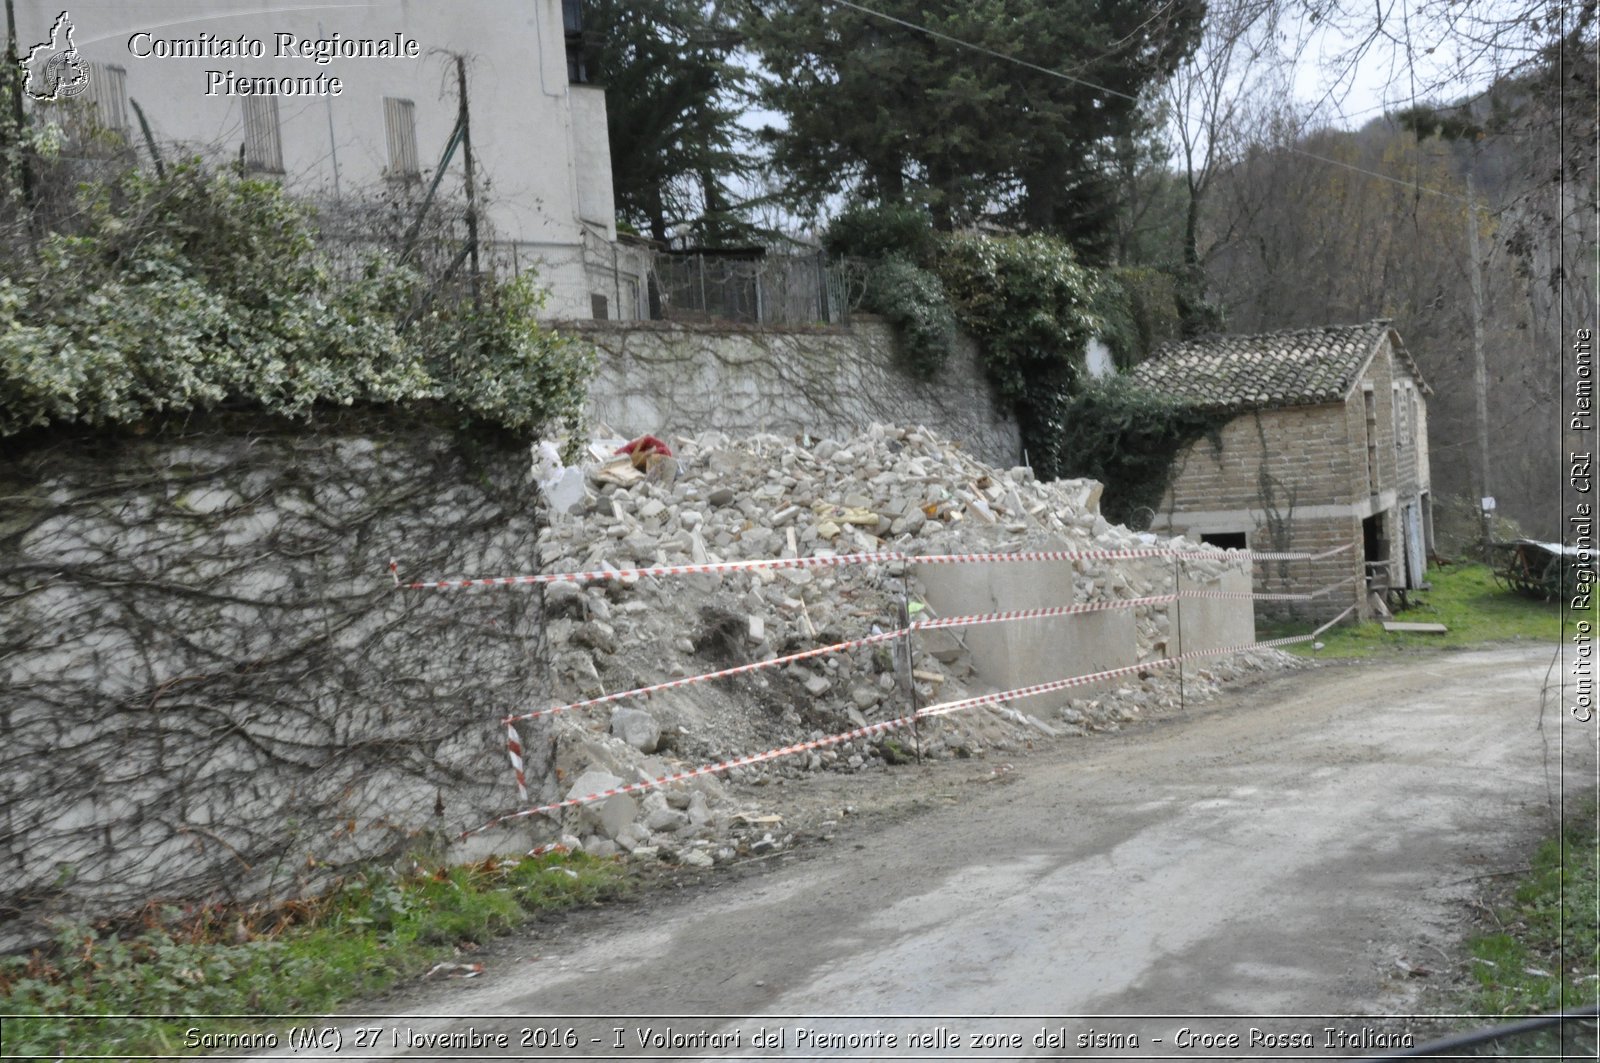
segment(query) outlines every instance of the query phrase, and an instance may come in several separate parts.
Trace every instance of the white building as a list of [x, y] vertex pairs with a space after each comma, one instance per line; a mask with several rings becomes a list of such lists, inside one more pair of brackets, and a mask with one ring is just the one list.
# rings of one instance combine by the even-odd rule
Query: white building
[[[40, 111], [91, 102], [101, 123], [121, 132], [143, 155], [143, 135], [129, 101], [138, 101], [158, 145], [178, 144], [280, 178], [296, 194], [326, 199], [365, 196], [393, 181], [424, 191], [452, 137], [458, 116], [456, 55], [465, 57], [475, 178], [497, 263], [535, 268], [551, 295], [545, 312], [552, 318], [635, 317], [640, 304], [638, 273], [617, 246], [604, 91], [587, 83], [580, 50], [569, 44], [569, 32], [580, 29], [581, 0], [355, 0], [345, 3], [302, 4], [276, 0], [77, 0], [67, 12], [74, 66], [89, 76], [74, 100], [35, 102]], [[16, 6], [18, 48], [50, 41], [64, 0], [21, 0]], [[439, 193], [460, 201], [465, 187], [461, 151], [457, 150]], [[46, 93], [49, 46], [33, 54], [31, 91]], [[62, 84], [60, 61], [50, 76]]]

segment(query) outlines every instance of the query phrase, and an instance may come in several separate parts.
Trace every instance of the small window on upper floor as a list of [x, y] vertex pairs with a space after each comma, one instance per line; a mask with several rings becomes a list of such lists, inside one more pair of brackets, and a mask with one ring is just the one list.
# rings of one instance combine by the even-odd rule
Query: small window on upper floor
[[584, 37], [584, 24], [582, 0], [562, 0], [563, 23], [569, 84], [587, 84], [591, 80], [588, 55]]
[[420, 165], [416, 133], [414, 100], [384, 96], [383, 103], [388, 159], [387, 176], [392, 179], [409, 180], [420, 178]]
[[244, 142], [242, 148], [242, 162], [246, 170], [277, 174], [284, 172], [279, 111], [276, 96], [249, 96], [241, 99], [244, 122]]

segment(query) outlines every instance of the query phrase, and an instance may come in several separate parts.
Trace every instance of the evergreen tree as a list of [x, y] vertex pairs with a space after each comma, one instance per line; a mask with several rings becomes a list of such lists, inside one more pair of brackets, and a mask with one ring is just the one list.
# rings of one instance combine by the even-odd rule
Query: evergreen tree
[[715, 244], [747, 238], [748, 228], [738, 215], [732, 182], [753, 168], [738, 119], [746, 101], [747, 71], [729, 59], [738, 37], [717, 5], [693, 0], [586, 0], [585, 30], [592, 74], [606, 90], [615, 205], [621, 220], [661, 242], [684, 232], [696, 243]]
[[[773, 0], [756, 4], [746, 21], [747, 38], [768, 72], [761, 90], [762, 104], [782, 115], [785, 124], [764, 129], [776, 165], [790, 177], [794, 205], [813, 208], [853, 183], [865, 199], [925, 201], [940, 228], [953, 228], [983, 217], [1068, 238], [1092, 259], [1104, 259], [1116, 235], [1115, 141], [1138, 125], [1137, 98], [1144, 87], [1168, 75], [1196, 44], [1204, 0], [937, 0], [873, 0], [873, 10], [918, 25], [920, 30], [831, 1]], [[1033, 65], [1034, 69], [942, 39], [940, 34]]]

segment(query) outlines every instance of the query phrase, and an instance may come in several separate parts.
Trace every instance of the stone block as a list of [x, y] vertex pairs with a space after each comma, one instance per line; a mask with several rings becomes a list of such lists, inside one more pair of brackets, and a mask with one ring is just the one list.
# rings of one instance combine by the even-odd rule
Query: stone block
[[610, 732], [633, 748], [645, 753], [654, 753], [659, 747], [661, 732], [660, 724], [652, 714], [635, 708], [620, 707], [613, 710], [610, 722]]

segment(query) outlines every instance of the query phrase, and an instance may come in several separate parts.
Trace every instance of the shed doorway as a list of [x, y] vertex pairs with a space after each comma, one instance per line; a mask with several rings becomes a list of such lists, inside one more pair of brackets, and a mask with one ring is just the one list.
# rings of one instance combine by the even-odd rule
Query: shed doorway
[[1390, 567], [1391, 551], [1387, 511], [1376, 513], [1362, 521], [1364, 568], [1368, 592], [1376, 592], [1380, 600], [1386, 600], [1391, 581], [1391, 571]]

